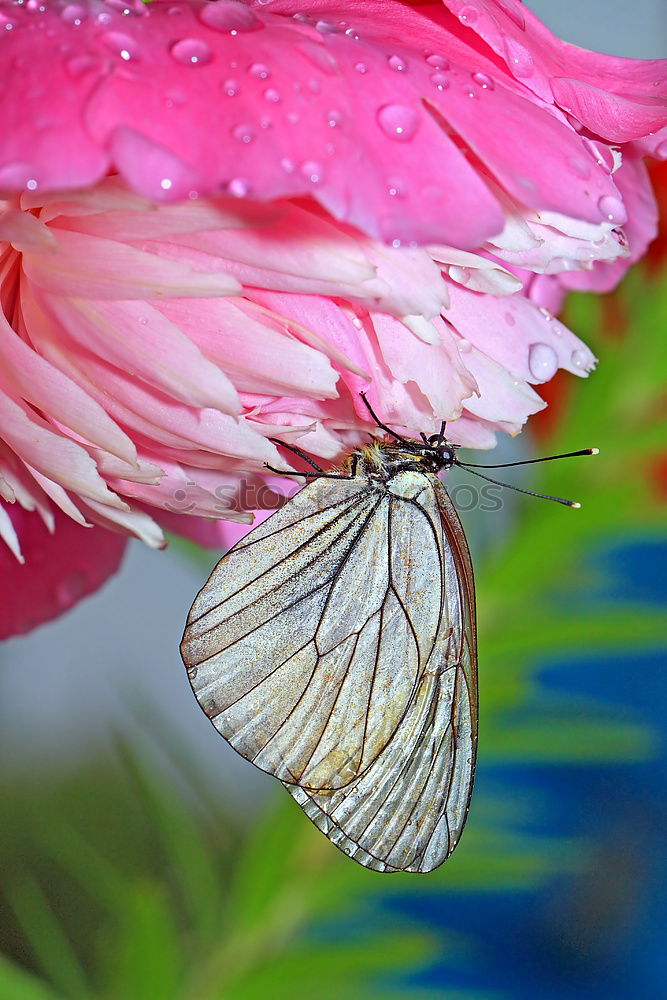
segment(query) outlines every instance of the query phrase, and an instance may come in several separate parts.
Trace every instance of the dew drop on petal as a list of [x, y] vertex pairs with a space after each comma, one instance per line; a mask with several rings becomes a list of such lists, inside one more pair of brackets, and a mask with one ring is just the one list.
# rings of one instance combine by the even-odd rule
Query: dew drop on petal
[[61, 10], [60, 15], [65, 22], [78, 25], [88, 16], [88, 8], [80, 4], [68, 4]]
[[397, 177], [390, 177], [387, 181], [387, 189], [390, 196], [401, 198], [406, 197], [408, 191], [407, 186], [403, 178]]
[[318, 162], [309, 160], [303, 163], [300, 168], [302, 175], [308, 179], [311, 183], [316, 184], [321, 183], [324, 177], [324, 171], [322, 166]]
[[615, 196], [611, 195], [607, 195], [600, 198], [597, 206], [605, 219], [618, 225], [623, 225], [627, 220], [627, 214], [623, 202]]
[[198, 672], [198, 666], [192, 666], [187, 671], [188, 678], [192, 681], [196, 679]]
[[341, 112], [336, 109], [333, 109], [326, 113], [326, 119], [329, 126], [333, 128], [338, 127], [342, 123], [343, 119]]
[[228, 191], [232, 196], [240, 198], [247, 196], [250, 190], [250, 186], [247, 180], [243, 178], [233, 178], [228, 185]]
[[390, 55], [387, 60], [389, 67], [393, 70], [399, 72], [406, 72], [408, 67], [407, 63], [404, 59], [397, 55]]
[[86, 593], [88, 586], [88, 579], [84, 571], [75, 569], [71, 571], [60, 581], [56, 584], [56, 600], [61, 610], [65, 610], [70, 608], [80, 600]]
[[315, 25], [316, 30], [323, 34], [334, 34], [339, 32], [341, 27], [336, 23], [322, 19], [317, 21]]
[[551, 379], [558, 369], [558, 358], [554, 349], [546, 343], [533, 343], [529, 349], [529, 368], [532, 375], [537, 381], [542, 382]]
[[459, 20], [468, 25], [475, 23], [479, 17], [479, 11], [475, 6], [469, 5], [461, 10], [458, 14]]
[[484, 89], [493, 90], [495, 86], [493, 79], [485, 73], [477, 72], [472, 75], [473, 81], [478, 85]]
[[77, 79], [85, 73], [95, 68], [97, 64], [95, 59], [91, 55], [82, 54], [71, 57], [66, 61], [65, 66], [67, 72], [73, 79]]
[[395, 140], [405, 142], [411, 140], [417, 131], [419, 124], [419, 116], [412, 108], [398, 104], [387, 104], [380, 108], [377, 114], [377, 119], [380, 127], [386, 135]]
[[426, 56], [426, 63], [434, 69], [439, 70], [447, 70], [451, 67], [449, 62], [443, 55], [436, 53]]
[[281, 159], [280, 164], [282, 168], [285, 172], [289, 174], [293, 173], [295, 169], [295, 165], [293, 161], [286, 157]]
[[585, 351], [578, 349], [573, 351], [570, 359], [572, 366], [580, 370], [589, 371], [590, 359]]
[[608, 146], [601, 142], [597, 142], [584, 137], [582, 141], [584, 145], [592, 155], [598, 165], [607, 173], [612, 173], [615, 163], [614, 155]]
[[263, 93], [264, 99], [272, 103], [279, 103], [281, 99], [280, 93], [274, 88], [267, 88]]
[[233, 128], [232, 133], [233, 137], [238, 141], [247, 144], [253, 141], [256, 134], [255, 129], [252, 125], [243, 123], [238, 125]]
[[271, 75], [270, 71], [266, 65], [260, 62], [251, 64], [248, 71], [250, 75], [258, 79], [267, 79]]
[[232, 97], [236, 96], [239, 92], [240, 88], [239, 84], [236, 80], [228, 79], [222, 83], [221, 88], [222, 90], [227, 96]]
[[197, 15], [200, 21], [215, 30], [232, 33], [256, 31], [264, 27], [263, 23], [251, 9], [243, 3], [236, 0], [218, 0], [214, 3], [207, 3], [198, 10]]
[[472, 346], [471, 342], [464, 338], [462, 338], [457, 342], [457, 346], [460, 353], [470, 353], [472, 350]]
[[506, 38], [504, 42], [504, 48], [507, 65], [515, 76], [520, 78], [530, 76], [534, 70], [534, 64], [532, 56], [528, 50], [519, 42], [512, 38]]
[[137, 61], [140, 57], [140, 51], [139, 46], [135, 38], [120, 32], [110, 31], [105, 33], [101, 36], [101, 40], [109, 51], [118, 56], [125, 61]]
[[450, 82], [447, 76], [443, 72], [434, 73], [431, 77], [431, 81], [436, 87], [440, 91], [448, 89], [450, 85]]
[[468, 284], [472, 276], [471, 270], [469, 268], [457, 265], [449, 265], [448, 269], [448, 273], [452, 280], [464, 286]]
[[544, 318], [546, 322], [550, 322], [553, 318], [553, 314], [546, 307], [540, 306], [538, 310]]
[[213, 54], [209, 46], [203, 40], [192, 38], [186, 38], [178, 41], [172, 45], [170, 50], [171, 54], [176, 61], [185, 65], [200, 66], [209, 63], [213, 58]]
[[363, 62], [359, 62], [355, 64], [354, 69], [361, 74], [365, 74], [367, 71], [367, 66]]

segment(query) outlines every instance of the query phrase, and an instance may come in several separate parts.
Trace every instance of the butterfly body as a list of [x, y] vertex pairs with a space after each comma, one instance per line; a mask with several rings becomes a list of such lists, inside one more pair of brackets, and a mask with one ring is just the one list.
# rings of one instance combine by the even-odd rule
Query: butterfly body
[[339, 469], [314, 480], [223, 557], [192, 606], [181, 648], [195, 695], [215, 727], [246, 759], [280, 779], [309, 817], [335, 845], [364, 866], [381, 871], [430, 871], [445, 860], [457, 844], [466, 818], [472, 786], [477, 736], [476, 653], [474, 590], [470, 556], [460, 520], [436, 473], [454, 464], [454, 450], [440, 437], [418, 441], [375, 442], [352, 453]]

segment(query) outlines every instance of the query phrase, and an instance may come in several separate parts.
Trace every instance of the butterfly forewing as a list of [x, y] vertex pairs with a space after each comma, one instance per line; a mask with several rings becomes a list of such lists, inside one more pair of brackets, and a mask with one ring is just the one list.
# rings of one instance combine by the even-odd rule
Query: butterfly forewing
[[364, 865], [381, 870], [430, 871], [451, 853], [465, 820], [472, 782], [476, 735], [476, 662], [472, 568], [460, 521], [436, 475], [415, 468], [378, 481], [361, 474], [346, 480], [316, 479], [222, 559], [192, 606], [181, 649], [198, 702], [220, 733], [246, 758], [283, 781], [307, 814], [337, 846]]
[[456, 513], [441, 485], [433, 478], [417, 496], [418, 513], [429, 520], [438, 548], [430, 552], [431, 559], [442, 559], [442, 610], [439, 617], [437, 637], [413, 698], [392, 740], [365, 773], [337, 791], [316, 794], [289, 783], [285, 786], [311, 819], [344, 852], [361, 864], [379, 871], [431, 871], [450, 855], [459, 839], [467, 814], [473, 780], [477, 733], [476, 650], [472, 569], [465, 538]]

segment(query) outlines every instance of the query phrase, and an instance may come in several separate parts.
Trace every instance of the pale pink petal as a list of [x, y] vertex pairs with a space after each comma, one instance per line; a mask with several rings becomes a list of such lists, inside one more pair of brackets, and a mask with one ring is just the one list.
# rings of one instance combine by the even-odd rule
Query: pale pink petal
[[187, 262], [167, 259], [119, 242], [54, 228], [59, 251], [57, 255], [28, 253], [23, 256], [23, 266], [26, 276], [42, 289], [61, 295], [79, 295], [83, 287], [92, 298], [146, 299], [161, 295], [178, 296], [204, 296], [234, 294], [240, 290], [240, 285], [232, 278], [222, 273], [199, 271]]
[[[523, 296], [498, 299], [459, 288], [452, 289], [451, 306], [445, 315], [447, 320], [463, 338], [506, 370], [514, 378], [532, 382], [544, 382], [551, 378], [559, 367], [579, 376], [587, 374], [595, 365], [595, 357], [581, 341], [547, 311], [541, 310]], [[461, 360], [468, 367], [468, 357], [464, 354]]]
[[199, 348], [201, 352], [229, 375], [240, 391], [251, 389], [268, 394], [302, 394], [333, 398], [336, 394], [337, 374], [323, 353], [278, 330], [267, 322], [260, 322], [261, 316], [245, 310], [243, 300], [231, 301], [217, 298], [209, 300], [195, 312], [188, 300], [173, 300], [159, 304], [160, 311], [172, 320]]
[[239, 413], [239, 401], [235, 388], [223, 371], [204, 356], [187, 334], [151, 304], [140, 300], [107, 300], [53, 295], [39, 297], [42, 303], [76, 342], [122, 370], [130, 371], [133, 376], [183, 402], [196, 407], [214, 406], [228, 413]]

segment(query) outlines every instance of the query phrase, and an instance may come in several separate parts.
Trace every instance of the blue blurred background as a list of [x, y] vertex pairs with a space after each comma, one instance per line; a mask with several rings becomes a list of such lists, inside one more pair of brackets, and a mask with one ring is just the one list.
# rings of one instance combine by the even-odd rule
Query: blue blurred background
[[[560, 384], [564, 400], [557, 423], [501, 447], [508, 458], [598, 444], [600, 458], [546, 466], [516, 480], [525, 486], [581, 499], [580, 513], [507, 493], [501, 512], [463, 514], [478, 566], [482, 706], [479, 773], [469, 827], [454, 857], [433, 876], [382, 878], [356, 868], [319, 837], [273, 781], [239, 759], [212, 730], [194, 703], [177, 652], [184, 616], [215, 555], [174, 550], [165, 556], [133, 543], [120, 576], [62, 619], [0, 649], [0, 944], [0, 1000], [52, 1000], [69, 997], [195, 1000], [264, 997], [408, 997], [619, 998], [667, 995], [665, 872], [665, 698], [667, 539], [660, 503], [664, 500], [664, 345], [667, 302], [663, 271], [637, 270], [609, 303], [573, 296], [565, 318], [602, 359], [589, 384]], [[563, 38], [611, 53], [650, 58], [664, 55], [667, 17], [661, 2], [541, 2], [528, 4]], [[607, 336], [609, 309], [629, 317], [623, 335]]]

